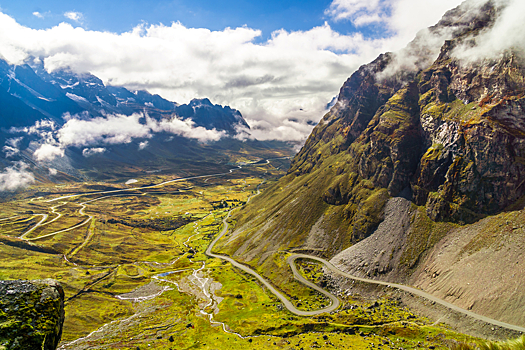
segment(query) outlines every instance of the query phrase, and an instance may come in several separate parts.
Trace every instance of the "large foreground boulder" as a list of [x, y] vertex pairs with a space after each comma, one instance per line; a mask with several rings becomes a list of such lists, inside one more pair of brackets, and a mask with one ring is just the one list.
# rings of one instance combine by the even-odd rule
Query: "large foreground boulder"
[[47, 279], [30, 281], [19, 280], [15, 281], [0, 281], [0, 350], [55, 350], [61, 338], [64, 319], [64, 294], [63, 289], [57, 281]]

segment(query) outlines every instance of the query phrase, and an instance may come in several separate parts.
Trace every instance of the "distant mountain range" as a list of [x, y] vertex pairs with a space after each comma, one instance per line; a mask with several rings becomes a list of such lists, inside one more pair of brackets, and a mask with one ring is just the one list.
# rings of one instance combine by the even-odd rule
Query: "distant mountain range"
[[41, 120], [51, 120], [61, 126], [64, 122], [63, 116], [67, 113], [71, 115], [86, 113], [87, 118], [111, 114], [131, 115], [132, 113], [143, 112], [156, 119], [178, 117], [184, 120], [191, 119], [195, 125], [226, 132], [230, 135], [236, 134], [236, 127], [250, 128], [240, 112], [227, 106], [213, 105], [208, 98], [192, 100], [189, 104], [181, 105], [145, 91], [131, 91], [123, 87], [107, 86], [97, 77], [89, 73], [78, 74], [68, 69], [62, 69], [48, 73], [41, 64], [31, 66], [27, 64], [14, 66], [8, 64], [5, 60], [0, 60], [0, 128], [7, 129], [14, 127], [30, 126]]

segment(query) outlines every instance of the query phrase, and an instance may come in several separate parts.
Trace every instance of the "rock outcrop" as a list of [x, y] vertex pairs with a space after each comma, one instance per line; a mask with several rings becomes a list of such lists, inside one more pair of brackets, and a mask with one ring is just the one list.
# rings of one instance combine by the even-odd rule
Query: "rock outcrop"
[[55, 350], [61, 338], [64, 319], [64, 293], [62, 287], [53, 279], [26, 281], [21, 280], [11, 281], [0, 281], [0, 350]]

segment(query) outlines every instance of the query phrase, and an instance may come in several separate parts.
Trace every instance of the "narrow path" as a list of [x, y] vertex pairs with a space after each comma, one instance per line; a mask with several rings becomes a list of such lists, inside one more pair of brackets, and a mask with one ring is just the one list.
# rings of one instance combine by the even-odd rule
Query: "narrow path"
[[60, 204], [55, 206], [51, 207], [51, 211], [52, 213], [57, 215], [55, 218], [43, 224], [42, 226], [48, 225], [59, 219], [62, 215], [61, 213], [56, 211], [56, 207], [57, 208], [66, 204], [68, 203], [66, 202], [64, 202]]
[[[81, 207], [79, 210], [79, 214], [82, 216], [89, 216], [86, 220], [72, 227], [65, 229], [57, 231], [44, 235], [33, 238], [28, 239], [23, 237], [35, 229], [39, 226], [43, 226], [48, 224], [58, 219], [62, 215], [58, 212], [58, 216], [49, 222], [44, 224], [39, 223], [29, 231], [21, 237], [27, 241], [34, 241], [53, 236], [57, 234], [67, 232], [76, 229], [85, 225], [92, 221], [94, 216], [85, 213], [84, 211], [89, 203], [107, 198], [118, 196], [139, 196], [139, 194], [126, 194], [122, 195], [117, 193], [117, 195], [113, 195], [96, 198], [85, 202], [79, 203]], [[92, 235], [88, 235], [83, 243], [82, 247], [91, 239]], [[56, 206], [51, 208], [55, 214], [55, 208], [59, 206]], [[35, 214], [38, 215], [46, 215], [47, 220], [47, 214]], [[60, 205], [67, 204], [65, 203]]]
[[[215, 177], [227, 175], [231, 173], [236, 170], [242, 169], [242, 166], [239, 165], [235, 168], [231, 169], [225, 173], [220, 173], [205, 175], [194, 176], [182, 178], [175, 179], [167, 181], [154, 185], [122, 189], [116, 190], [96, 192], [89, 192], [77, 194], [58, 197], [45, 202], [52, 202], [63, 199], [77, 197], [87, 195], [102, 194], [106, 194], [124, 192], [145, 189], [160, 187], [171, 183], [194, 179]], [[267, 159], [265, 163], [269, 163], [271, 159], [272, 160], [287, 159], [291, 157], [280, 157], [276, 158]], [[261, 163], [255, 163], [245, 164], [244, 166], [256, 165]]]
[[[228, 261], [234, 266], [250, 274], [255, 277], [277, 297], [281, 300], [281, 301], [289, 311], [297, 315], [304, 316], [312, 316], [327, 312], [335, 311], [339, 306], [340, 302], [335, 296], [303, 278], [305, 284], [323, 294], [331, 300], [331, 305], [325, 308], [313, 311], [305, 311], [297, 309], [294, 305], [269, 282], [248, 266], [241, 264], [227, 256], [216, 254], [212, 252], [214, 246], [228, 231], [229, 225], [227, 221], [231, 214], [237, 207], [228, 212], [228, 215], [223, 220], [224, 228], [211, 243], [206, 250], [205, 254], [211, 257], [217, 258]], [[252, 198], [260, 193], [260, 187], [264, 182], [264, 181], [257, 186], [257, 193], [249, 198], [246, 203]]]
[[302, 254], [294, 254], [287, 259], [287, 261], [294, 271], [294, 275], [297, 279], [296, 273], [296, 269], [294, 269], [296, 259], [311, 259], [322, 263], [333, 272], [347, 278], [362, 282], [385, 286], [394, 288], [408, 292], [444, 306], [450, 309], [464, 314], [472, 318], [501, 327], [521, 332], [525, 332], [525, 328], [496, 320], [459, 307], [453, 304], [443, 300], [433, 295], [418, 289], [401, 284], [393, 283], [357, 277], [344, 272], [340, 270], [328, 261], [319, 257]]
[[16, 215], [11, 217], [0, 219], [0, 221], [4, 221], [12, 219], [19, 217], [19, 215]]
[[39, 227], [47, 220], [48, 216], [48, 214], [33, 214], [36, 216], [42, 216], [42, 219], [33, 227], [23, 234], [20, 238], [25, 240], [29, 240], [31, 239], [26, 239], [25, 237]]
[[341, 271], [329, 262], [324, 259], [314, 256], [303, 254], [294, 254], [287, 259], [287, 262], [291, 268], [294, 276], [297, 280], [305, 285], [318, 291], [329, 298], [333, 302], [330, 306], [325, 308], [313, 311], [305, 311], [299, 310], [284, 296], [278, 291], [265, 279], [252, 269], [244, 265], [237, 262], [230, 257], [211, 253], [212, 249], [219, 239], [221, 239], [228, 230], [228, 224], [226, 221], [229, 217], [232, 211], [223, 221], [225, 225], [221, 232], [208, 247], [206, 254], [213, 257], [228, 261], [233, 265], [254, 276], [262, 283], [277, 297], [281, 300], [286, 308], [291, 312], [300, 316], [312, 316], [327, 312], [333, 311], [339, 307], [340, 303], [336, 296], [330, 293], [304, 278], [298, 271], [295, 262], [298, 259], [308, 259], [317, 261], [322, 263], [329, 269], [335, 273], [347, 278], [362, 282], [386, 286], [399, 289], [424, 298], [444, 306], [450, 309], [464, 314], [474, 319], [482, 321], [493, 325], [520, 332], [525, 333], [525, 328], [500, 321], [466, 310], [418, 289], [400, 284], [367, 279], [354, 276]]
[[[90, 222], [92, 220], [93, 216], [84, 213], [83, 211], [86, 207], [85, 203], [81, 203], [79, 204], [83, 207], [79, 210], [79, 214], [83, 216], [88, 216], [88, 219], [72, 227], [40, 236], [33, 238], [29, 238], [29, 239], [22, 237], [23, 238], [27, 241], [34, 241], [53, 236], [57, 234], [70, 231], [83, 226]], [[38, 214], [41, 215], [46, 215], [46, 219], [47, 218], [47, 214]], [[32, 230], [36, 228], [38, 226], [35, 226]]]
[[96, 192], [90, 192], [78, 194], [64, 196], [45, 201], [47, 202], [51, 202], [63, 199], [89, 195], [102, 194], [109, 194], [123, 192], [133, 191], [137, 190], [155, 188], [160, 187], [171, 183], [201, 178], [206, 178], [220, 176], [228, 175], [234, 171], [243, 168], [240, 166], [234, 169], [230, 169], [228, 173], [221, 173], [206, 175], [195, 176], [175, 179], [167, 181], [154, 185], [139, 187], [129, 188], [116, 190]]
[[[97, 198], [80, 203], [78, 204], [82, 206], [78, 213], [84, 216], [90, 216], [85, 221], [70, 228], [54, 232], [41, 236], [29, 239], [24, 238], [40, 226], [45, 225], [57, 220], [62, 215], [58, 212], [58, 216], [48, 223], [44, 224], [48, 217], [48, 214], [34, 214], [37, 215], [41, 215], [45, 216], [38, 224], [24, 234], [21, 238], [30, 241], [34, 241], [53, 236], [57, 234], [70, 231], [83, 226], [90, 222], [94, 217], [83, 212], [86, 207], [86, 204], [106, 198], [117, 196], [126, 196], [129, 194], [113, 194], [123, 192], [145, 189], [161, 187], [167, 184], [186, 180], [202, 178], [207, 178], [227, 175], [236, 170], [243, 169], [240, 165], [236, 168], [230, 169], [228, 173], [221, 173], [180, 178], [163, 182], [155, 185], [108, 191], [90, 192], [64, 196], [45, 201], [48, 202], [52, 202], [64, 199], [77, 197], [87, 195], [106, 194], [110, 194], [112, 195]], [[266, 159], [266, 163], [270, 163], [270, 160], [275, 159], [285, 159], [290, 157], [283, 157], [279, 158]], [[55, 208], [59, 207], [60, 205], [51, 207], [53, 213], [55, 213]], [[144, 195], [144, 193], [140, 194], [130, 194], [128, 196], [139, 195]], [[252, 164], [247, 164], [246, 166], [257, 164], [257, 162]], [[61, 205], [65, 205], [68, 202], [66, 202]]]
[[[95, 225], [96, 221], [91, 220], [91, 223], [89, 228], [88, 228], [86, 237], [82, 243], [81, 245], [76, 248], [69, 254], [69, 258], [71, 258], [74, 256], [87, 245], [95, 233], [95, 229], [96, 229]], [[67, 254], [65, 254], [66, 259], [67, 258]]]
[[288, 299], [275, 288], [264, 278], [251, 268], [239, 263], [228, 256], [220, 255], [212, 253], [212, 250], [216, 243], [227, 233], [229, 225], [227, 221], [233, 210], [231, 210], [223, 221], [224, 225], [223, 229], [220, 233], [211, 243], [206, 250], [205, 254], [211, 257], [217, 258], [228, 261], [234, 266], [242, 270], [255, 277], [278, 298], [279, 298], [286, 308], [291, 312], [297, 315], [304, 316], [312, 316], [327, 312], [335, 311], [339, 306], [340, 302], [335, 296], [312, 283], [303, 279], [306, 285], [320, 292], [326, 296], [332, 301], [331, 305], [325, 308], [313, 311], [305, 311], [297, 309]]

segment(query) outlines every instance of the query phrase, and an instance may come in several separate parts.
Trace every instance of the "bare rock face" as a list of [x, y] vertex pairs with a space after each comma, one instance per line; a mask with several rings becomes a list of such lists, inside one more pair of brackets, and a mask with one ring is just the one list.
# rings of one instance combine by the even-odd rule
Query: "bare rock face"
[[416, 204], [426, 206], [428, 215], [435, 220], [446, 220], [472, 222], [479, 219], [484, 215], [492, 215], [506, 208], [525, 194], [523, 183], [525, 168], [522, 160], [525, 150], [525, 127], [523, 119], [525, 103], [523, 98], [525, 69], [521, 58], [510, 51], [497, 59], [467, 64], [454, 59], [449, 55], [458, 40], [446, 42], [442, 48], [441, 55], [431, 67], [423, 72], [419, 81], [420, 99], [420, 117], [422, 132], [427, 148], [421, 158], [420, 166], [412, 183]]
[[64, 293], [60, 284], [53, 279], [28, 281], [21, 280], [13, 281], [0, 281], [0, 350], [7, 350], [42, 350], [55, 350], [61, 338], [64, 319]]
[[[349, 155], [348, 159], [335, 160], [339, 169], [336, 175], [347, 174], [348, 180], [334, 182], [325, 192], [322, 200], [331, 205], [360, 204], [355, 199], [356, 190], [364, 186], [387, 189], [390, 196], [397, 196], [408, 187], [413, 193], [413, 203], [426, 207], [427, 215], [434, 220], [470, 223], [502, 211], [525, 195], [525, 124], [523, 116], [525, 112], [525, 59], [521, 53], [509, 50], [497, 58], [469, 62], [456, 58], [454, 51], [476, 36], [481, 28], [488, 28], [494, 21], [496, 8], [488, 3], [473, 16], [461, 6], [447, 14], [439, 24], [428, 30], [436, 37], [449, 37], [440, 46], [435, 59], [412, 73], [392, 73], [389, 68], [396, 65], [396, 54], [383, 54], [375, 61], [360, 68], [343, 86], [338, 102], [315, 129], [303, 148], [293, 162], [289, 173], [300, 176], [334, 164], [335, 157], [345, 153]], [[424, 51], [419, 50], [426, 37], [422, 35], [407, 47], [403, 54], [426, 61]], [[365, 233], [352, 238], [354, 242], [367, 236], [372, 231], [367, 229]]]

